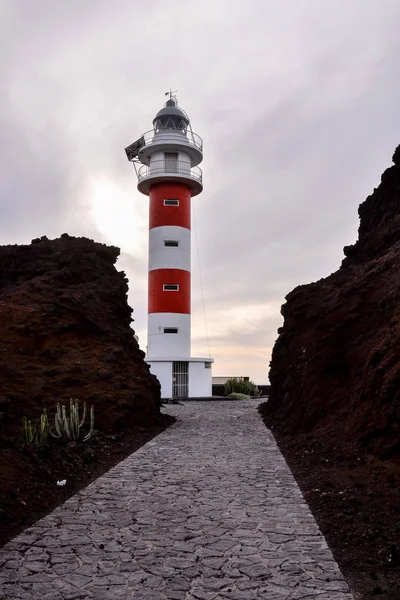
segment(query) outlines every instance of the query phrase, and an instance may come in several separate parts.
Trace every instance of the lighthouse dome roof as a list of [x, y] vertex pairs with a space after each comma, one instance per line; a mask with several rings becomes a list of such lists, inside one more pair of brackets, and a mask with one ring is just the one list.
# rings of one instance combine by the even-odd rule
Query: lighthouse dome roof
[[186, 129], [190, 122], [188, 115], [182, 109], [178, 107], [175, 98], [170, 98], [162, 109], [160, 109], [153, 120], [153, 124], [157, 129], [160, 128], [162, 129], [167, 128]]

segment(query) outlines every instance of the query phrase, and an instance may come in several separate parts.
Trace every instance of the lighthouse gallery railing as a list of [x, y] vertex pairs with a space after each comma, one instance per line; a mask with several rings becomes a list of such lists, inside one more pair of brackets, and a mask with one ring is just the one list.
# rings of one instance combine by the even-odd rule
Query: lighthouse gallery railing
[[169, 129], [163, 129], [155, 130], [153, 129], [146, 132], [141, 136], [141, 143], [143, 147], [158, 142], [174, 141], [182, 143], [186, 143], [193, 146], [202, 152], [203, 148], [203, 141], [201, 137], [195, 133], [189, 130], [185, 132], [179, 130]]
[[170, 161], [160, 160], [152, 162], [149, 166], [145, 165], [141, 166], [138, 171], [138, 180], [140, 181], [149, 177], [155, 176], [163, 174], [171, 175], [175, 174], [198, 180], [198, 181], [202, 182], [202, 170], [198, 167], [191, 167], [190, 162], [182, 161]]

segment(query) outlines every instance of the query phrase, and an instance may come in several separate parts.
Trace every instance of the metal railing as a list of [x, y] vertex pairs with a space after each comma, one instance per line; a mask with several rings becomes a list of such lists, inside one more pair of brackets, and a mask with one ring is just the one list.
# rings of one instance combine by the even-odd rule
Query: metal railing
[[198, 167], [191, 167], [190, 162], [169, 160], [165, 160], [153, 161], [149, 166], [143, 164], [138, 171], [138, 180], [140, 181], [147, 178], [155, 176], [167, 174], [168, 175], [175, 175], [184, 176], [202, 182], [202, 170]]
[[143, 134], [140, 139], [141, 141], [141, 147], [147, 146], [154, 143], [161, 142], [178, 142], [191, 145], [202, 152], [203, 148], [203, 141], [201, 137], [189, 130], [185, 132], [180, 130], [168, 129], [163, 129], [155, 130], [153, 129]]

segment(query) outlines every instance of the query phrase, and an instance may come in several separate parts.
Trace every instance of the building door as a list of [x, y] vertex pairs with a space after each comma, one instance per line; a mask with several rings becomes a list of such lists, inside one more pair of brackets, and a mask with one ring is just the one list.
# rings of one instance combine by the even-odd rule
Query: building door
[[178, 361], [173, 363], [172, 394], [173, 398], [181, 398], [188, 397], [188, 362]]
[[167, 173], [172, 172], [177, 172], [178, 170], [178, 153], [167, 153], [166, 151], [165, 156], [165, 170]]

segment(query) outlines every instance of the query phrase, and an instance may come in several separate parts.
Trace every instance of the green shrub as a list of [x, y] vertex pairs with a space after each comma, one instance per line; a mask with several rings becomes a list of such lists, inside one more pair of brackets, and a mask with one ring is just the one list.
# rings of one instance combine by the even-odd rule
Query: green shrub
[[228, 395], [228, 398], [235, 400], [249, 400], [250, 398], [250, 396], [249, 395], [235, 392], [233, 392]]
[[231, 378], [226, 381], [224, 388], [225, 390], [225, 395], [228, 396], [232, 393], [244, 394], [248, 396], [259, 396], [261, 393], [257, 386], [252, 381], [246, 380], [242, 378]]

